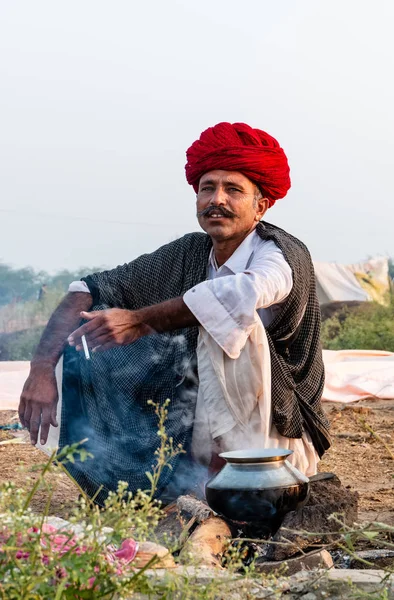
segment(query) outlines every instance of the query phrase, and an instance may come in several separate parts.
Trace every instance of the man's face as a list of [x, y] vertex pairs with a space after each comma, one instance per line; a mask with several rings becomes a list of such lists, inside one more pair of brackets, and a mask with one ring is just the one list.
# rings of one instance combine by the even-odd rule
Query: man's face
[[228, 240], [244, 239], [255, 227], [262, 217], [268, 207], [268, 201], [262, 198], [256, 185], [239, 172], [235, 171], [214, 170], [204, 174], [200, 179], [197, 197], [197, 215], [200, 226], [215, 241], [220, 242]]

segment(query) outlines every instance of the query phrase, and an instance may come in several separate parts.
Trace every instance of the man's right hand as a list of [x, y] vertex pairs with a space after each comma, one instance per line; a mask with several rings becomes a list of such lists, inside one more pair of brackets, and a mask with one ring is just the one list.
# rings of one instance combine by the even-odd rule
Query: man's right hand
[[40, 444], [45, 444], [47, 440], [50, 425], [57, 427], [56, 413], [58, 398], [58, 392], [54, 366], [49, 362], [39, 362], [37, 363], [32, 363], [29, 376], [25, 383], [20, 400], [18, 411], [21, 424], [29, 430], [31, 442], [34, 446], [37, 442], [39, 429], [41, 424]]

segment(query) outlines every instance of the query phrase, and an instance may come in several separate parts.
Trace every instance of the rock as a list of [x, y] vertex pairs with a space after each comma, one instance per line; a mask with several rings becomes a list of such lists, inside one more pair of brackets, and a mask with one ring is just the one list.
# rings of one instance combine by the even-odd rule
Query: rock
[[[262, 582], [250, 577], [237, 576], [232, 572], [206, 567], [179, 566], [170, 571], [162, 570], [152, 571], [148, 569], [144, 574], [148, 579], [152, 590], [147, 594], [133, 594], [133, 600], [158, 600], [163, 597], [162, 589], [170, 590], [171, 600], [184, 600], [185, 598], [204, 597], [214, 600], [244, 600], [249, 597], [258, 600], [278, 598], [281, 593], [287, 593], [290, 588], [287, 579], [277, 580], [271, 587], [263, 577]], [[160, 593], [154, 594], [154, 584], [159, 584], [161, 588]], [[192, 596], [191, 584], [196, 593]], [[209, 589], [212, 584], [215, 589]], [[173, 584], [177, 578], [177, 585]]]
[[347, 439], [358, 442], [364, 442], [368, 436], [367, 434], [354, 433], [350, 432], [340, 432], [335, 434], [335, 437], [341, 439]]
[[304, 570], [319, 569], [328, 569], [333, 568], [334, 564], [331, 556], [327, 550], [321, 550], [319, 551], [313, 551], [303, 555], [281, 561], [270, 561], [258, 562], [255, 566], [256, 572], [267, 573], [273, 573], [277, 571], [283, 572], [285, 566], [286, 568], [285, 575], [288, 576]]
[[[335, 475], [332, 479], [311, 481], [310, 496], [306, 505], [301, 509], [287, 514], [279, 530], [272, 539], [273, 544], [269, 547], [266, 556], [268, 560], [283, 560], [295, 555], [301, 550], [313, 545], [330, 542], [340, 536], [334, 534], [340, 527], [338, 523], [333, 520], [329, 520], [329, 516], [334, 513], [340, 513], [344, 515], [346, 524], [350, 525], [357, 520], [358, 494], [344, 487]], [[287, 545], [274, 544], [275, 542], [281, 542]], [[303, 531], [309, 534], [300, 533]]]
[[[185, 598], [193, 598], [190, 594], [190, 585], [202, 592], [205, 588], [206, 597], [218, 600], [244, 600], [249, 597], [258, 600], [280, 598], [291, 600], [341, 600], [348, 598], [384, 598], [388, 600], [394, 600], [394, 578], [390, 577], [382, 581], [385, 576], [384, 571], [373, 570], [369, 571], [331, 569], [325, 572], [319, 572], [303, 571], [289, 577], [269, 579], [263, 574], [259, 577], [235, 577], [233, 573], [206, 568], [177, 567], [171, 571], [163, 570], [147, 570], [144, 574], [149, 580], [150, 590], [147, 594], [139, 593], [133, 593], [132, 600], [158, 600], [163, 597], [163, 589], [171, 590], [171, 600], [181, 600]], [[215, 591], [210, 591], [208, 586], [215, 581]], [[160, 585], [159, 591], [155, 593], [155, 585]], [[174, 585], [175, 578], [179, 582]]]
[[[72, 523], [59, 517], [53, 516], [48, 516], [44, 518], [46, 523], [53, 526], [60, 531], [67, 533], [73, 532], [77, 537], [83, 534], [85, 529], [83, 525], [76, 523]], [[103, 542], [104, 542], [108, 535], [108, 534], [112, 533], [113, 529], [109, 527], [102, 527], [99, 534], [98, 539]]]
[[386, 571], [373, 569], [367, 570], [337, 569], [333, 569], [327, 573], [327, 587], [330, 591], [335, 591], [341, 599], [349, 597], [358, 597], [393, 600], [394, 598], [394, 576], [388, 576]]
[[53, 526], [60, 530], [61, 529], [66, 530], [74, 527], [75, 526], [71, 525], [69, 521], [65, 520], [62, 518], [55, 516], [50, 515], [45, 518], [45, 522], [48, 524]]
[[364, 569], [371, 569], [372, 567], [365, 564], [361, 561], [363, 560], [373, 563], [374, 566], [381, 568], [389, 567], [394, 568], [394, 550], [384, 549], [371, 549], [369, 550], [361, 551], [357, 551], [356, 553], [360, 560], [357, 560], [357, 558], [351, 558], [350, 565], [351, 568]]

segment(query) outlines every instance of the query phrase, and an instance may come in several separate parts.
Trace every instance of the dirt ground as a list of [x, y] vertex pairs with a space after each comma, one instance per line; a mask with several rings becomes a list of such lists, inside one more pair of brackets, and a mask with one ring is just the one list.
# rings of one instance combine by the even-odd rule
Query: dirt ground
[[330, 471], [335, 472], [343, 484], [359, 492], [359, 521], [375, 520], [394, 525], [394, 400], [387, 401], [371, 399], [357, 402], [346, 405], [330, 403], [325, 403], [324, 407], [331, 422], [331, 430], [333, 438], [333, 445], [324, 457], [319, 466], [319, 471]]
[[[12, 480], [19, 488], [28, 485], [30, 489], [38, 477], [41, 469], [48, 458], [43, 452], [38, 450], [30, 444], [27, 430], [13, 432], [0, 429], [0, 484]], [[47, 475], [47, 479], [53, 491], [49, 514], [67, 518], [69, 512], [78, 496], [78, 490], [68, 476], [62, 472]], [[34, 496], [31, 506], [35, 512], [44, 512], [48, 499], [48, 491], [42, 489]], [[0, 411], [0, 426], [19, 422], [17, 411]], [[1, 444], [1, 442], [12, 442], [22, 442]], [[29, 477], [32, 482], [26, 482]]]
[[[333, 471], [341, 480], [344, 485], [359, 492], [359, 521], [371, 520], [385, 522], [394, 526], [394, 401], [380, 401], [372, 399], [347, 405], [325, 403], [325, 409], [331, 421], [332, 427], [333, 445], [321, 461], [319, 471]], [[38, 477], [37, 466], [44, 462], [45, 455], [30, 445], [25, 431], [16, 433], [23, 443], [0, 444], [0, 483], [11, 480], [18, 486], [26, 485], [27, 476], [34, 480]], [[54, 489], [50, 511], [51, 514], [66, 517], [78, 495], [78, 490], [64, 473], [58, 473], [50, 476], [49, 480]], [[0, 411], [0, 425], [17, 423], [17, 413], [13, 411]], [[43, 490], [36, 497], [32, 506], [34, 510], [43, 510], [48, 498], [48, 493]], [[9, 431], [0, 430], [0, 442], [18, 439]]]

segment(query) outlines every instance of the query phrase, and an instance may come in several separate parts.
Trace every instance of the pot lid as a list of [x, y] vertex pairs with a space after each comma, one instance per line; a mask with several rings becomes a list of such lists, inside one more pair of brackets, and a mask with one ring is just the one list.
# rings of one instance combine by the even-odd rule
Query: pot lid
[[219, 456], [230, 463], [261, 463], [281, 461], [285, 460], [289, 456], [294, 452], [292, 450], [280, 448], [271, 448], [263, 449], [258, 448], [254, 449], [238, 450], [221, 453]]

